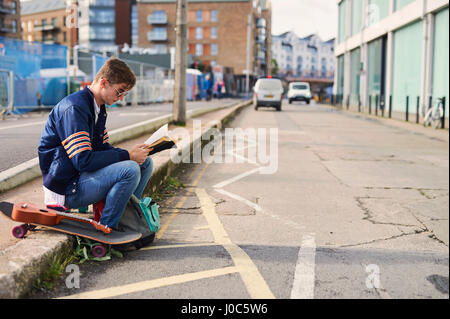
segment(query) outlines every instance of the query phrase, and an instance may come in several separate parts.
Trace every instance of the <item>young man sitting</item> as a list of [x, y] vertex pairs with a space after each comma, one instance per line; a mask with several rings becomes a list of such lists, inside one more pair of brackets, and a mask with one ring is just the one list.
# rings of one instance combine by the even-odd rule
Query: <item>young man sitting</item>
[[99, 71], [91, 85], [80, 91], [66, 97], [55, 106], [50, 113], [40, 140], [38, 150], [40, 167], [42, 172], [45, 203], [48, 207], [62, 207], [62, 209], [83, 207], [104, 200], [104, 207], [100, 223], [116, 230], [127, 203], [133, 193], [140, 199], [150, 178], [153, 168], [153, 162], [148, 155], [150, 150], [144, 148], [146, 144], [138, 144], [128, 150], [112, 147], [108, 142], [108, 134], [105, 126], [107, 117], [105, 104], [112, 105], [119, 100], [123, 99], [127, 93], [136, 83], [135, 75], [126, 63], [116, 58], [110, 58]]

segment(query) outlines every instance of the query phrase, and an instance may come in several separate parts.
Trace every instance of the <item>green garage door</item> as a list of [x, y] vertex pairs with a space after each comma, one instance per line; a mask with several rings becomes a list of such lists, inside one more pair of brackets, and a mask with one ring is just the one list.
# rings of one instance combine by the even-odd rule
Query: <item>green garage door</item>
[[438, 97], [446, 96], [446, 116], [448, 119], [449, 90], [449, 14], [449, 10], [448, 8], [437, 13], [435, 17], [434, 58], [433, 56], [433, 76], [432, 95], [434, 99]]
[[411, 107], [415, 104], [418, 95], [420, 97], [422, 73], [421, 75], [422, 57], [422, 43], [423, 29], [422, 20], [400, 29], [394, 33], [393, 71], [392, 82], [392, 89], [393, 111], [405, 112], [406, 108], [406, 97], [409, 96], [410, 105], [409, 112], [415, 112], [415, 107]]

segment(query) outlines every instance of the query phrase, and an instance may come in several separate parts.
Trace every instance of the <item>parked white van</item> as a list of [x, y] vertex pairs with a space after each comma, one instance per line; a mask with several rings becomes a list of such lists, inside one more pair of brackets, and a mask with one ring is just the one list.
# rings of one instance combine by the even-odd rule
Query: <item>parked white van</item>
[[281, 111], [281, 107], [284, 90], [280, 79], [270, 78], [262, 78], [257, 80], [254, 87], [254, 92], [253, 103], [256, 111], [259, 107], [275, 107], [279, 111]]

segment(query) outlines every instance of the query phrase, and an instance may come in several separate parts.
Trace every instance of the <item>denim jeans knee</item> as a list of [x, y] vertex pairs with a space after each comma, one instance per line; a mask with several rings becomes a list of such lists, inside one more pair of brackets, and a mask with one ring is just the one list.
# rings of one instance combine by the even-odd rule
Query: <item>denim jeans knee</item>
[[138, 185], [134, 193], [134, 195], [138, 198], [142, 198], [143, 193], [149, 181], [153, 171], [153, 161], [150, 156], [148, 156], [145, 162], [141, 165], [140, 166], [140, 180]]

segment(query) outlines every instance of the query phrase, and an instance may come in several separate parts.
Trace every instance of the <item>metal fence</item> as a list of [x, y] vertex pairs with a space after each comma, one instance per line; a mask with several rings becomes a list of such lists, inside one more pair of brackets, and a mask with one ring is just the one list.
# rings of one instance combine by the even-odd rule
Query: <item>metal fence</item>
[[42, 105], [51, 105], [66, 95], [67, 91], [66, 71], [67, 65], [67, 47], [62, 45], [50, 44], [46, 44], [38, 42], [30, 42], [8, 38], [0, 37], [0, 81], [0, 105], [4, 114], [5, 111], [19, 113], [33, 109]]
[[[92, 81], [98, 71], [111, 54], [100, 53], [77, 48], [73, 50], [74, 56], [69, 60], [67, 46], [46, 44], [39, 42], [32, 42], [0, 37], [0, 114], [19, 114], [33, 110], [52, 107], [69, 94], [75, 92]], [[124, 59], [136, 75], [137, 79], [136, 86], [125, 99], [126, 104], [142, 104], [169, 101], [173, 100], [173, 90], [174, 86], [173, 73], [169, 69], [148, 63]]]
[[[168, 69], [153, 64], [135, 61], [128, 59], [121, 59], [127, 63], [136, 75], [136, 85], [124, 99], [123, 102], [118, 101], [117, 105], [129, 104], [133, 105], [172, 101], [174, 93], [174, 88], [173, 73]], [[105, 54], [102, 55], [92, 51], [81, 49], [76, 51], [73, 63], [75, 69], [78, 70], [78, 79], [82, 78], [82, 81], [88, 83], [92, 81], [96, 74], [103, 64], [110, 56]]]
[[348, 109], [346, 110], [352, 109], [360, 113], [366, 113], [370, 115], [392, 118], [402, 119], [408, 122], [420, 123], [427, 111], [430, 110], [437, 101], [441, 101], [443, 112], [441, 119], [441, 128], [445, 129], [448, 118], [448, 114], [446, 97], [437, 97], [429, 96], [427, 100], [422, 103], [419, 96], [406, 96], [404, 102], [403, 109], [400, 105], [394, 111], [392, 95], [387, 96], [381, 95], [369, 95], [367, 107], [362, 105], [360, 95], [352, 98], [357, 100], [357, 105], [351, 102], [351, 96], [349, 95], [345, 96], [340, 94], [338, 95], [332, 95], [330, 103], [332, 105]]

